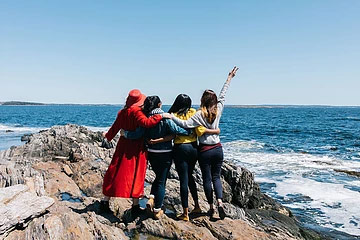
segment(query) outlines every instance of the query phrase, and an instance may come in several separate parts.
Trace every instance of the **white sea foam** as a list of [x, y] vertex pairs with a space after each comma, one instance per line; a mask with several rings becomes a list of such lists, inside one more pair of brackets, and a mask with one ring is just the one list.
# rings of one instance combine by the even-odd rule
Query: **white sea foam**
[[[254, 140], [248, 141], [242, 140], [239, 140], [231, 142], [230, 146], [235, 150], [235, 149], [240, 151], [257, 150], [263, 149], [265, 145], [264, 143], [261, 143]], [[226, 143], [226, 145], [229, 145], [229, 143]]]
[[344, 184], [340, 184], [326, 183], [304, 178], [298, 175], [294, 175], [282, 181], [275, 181], [276, 187], [274, 190], [278, 194], [285, 197], [289, 194], [299, 194], [310, 197], [313, 201], [308, 201], [304, 203], [296, 203], [297, 207], [309, 209], [319, 209], [323, 214], [316, 215], [315, 218], [318, 223], [325, 227], [336, 229], [354, 235], [360, 235], [360, 230], [358, 226], [360, 225], [360, 213], [359, 205], [360, 193], [355, 191], [350, 190], [344, 187]]
[[49, 128], [43, 127], [27, 127], [16, 125], [8, 125], [0, 124], [0, 131], [3, 132], [7, 131], [8, 130], [15, 132], [30, 132], [32, 133], [37, 132], [41, 130], [47, 129]]
[[[240, 165], [246, 167], [255, 173], [255, 178], [257, 182], [272, 183], [276, 185], [270, 190], [271, 194], [288, 199], [292, 197], [290, 194], [300, 194], [313, 200], [307, 201], [297, 201], [296, 199], [285, 206], [302, 209], [308, 215], [313, 214], [313, 218], [322, 226], [334, 229], [355, 235], [360, 235], [360, 208], [358, 203], [360, 198], [360, 192], [351, 189], [360, 189], [360, 181], [349, 178], [339, 177], [340, 173], [335, 172], [333, 169], [353, 170], [360, 171], [360, 162], [351, 160], [342, 160], [331, 156], [294, 153], [268, 153], [256, 151], [249, 153], [247, 145], [244, 141], [235, 141], [223, 144], [224, 150], [225, 158], [231, 160]], [[250, 146], [258, 145], [260, 146], [263, 144], [251, 141]], [[313, 210], [318, 210], [315, 214]], [[244, 150], [241, 146], [245, 146]]]
[[321, 170], [322, 169], [327, 170], [336, 169], [353, 170], [360, 169], [360, 162], [358, 161], [346, 160], [346, 161], [333, 157], [322, 155], [316, 155], [297, 153], [275, 153], [253, 152], [247, 152], [248, 148], [242, 149], [241, 146], [247, 144], [237, 141], [236, 141], [223, 144], [224, 148], [225, 157], [239, 163], [252, 168], [253, 171], [261, 171], [265, 169], [278, 170], [283, 170], [287, 172], [293, 171], [298, 172], [306, 172], [310, 170], [317, 169]]
[[107, 127], [101, 127], [87, 126], [84, 125], [84, 127], [85, 127], [91, 130], [92, 131], [96, 132], [100, 131], [101, 132], [107, 131], [110, 127], [111, 126]]

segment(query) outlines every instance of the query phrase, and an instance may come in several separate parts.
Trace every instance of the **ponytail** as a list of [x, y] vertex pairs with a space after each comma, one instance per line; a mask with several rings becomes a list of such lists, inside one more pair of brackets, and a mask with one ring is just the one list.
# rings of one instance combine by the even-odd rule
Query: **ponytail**
[[205, 90], [203, 94], [201, 99], [201, 103], [200, 108], [203, 116], [206, 120], [208, 123], [212, 124], [215, 120], [217, 116], [217, 97], [214, 91], [210, 90]]

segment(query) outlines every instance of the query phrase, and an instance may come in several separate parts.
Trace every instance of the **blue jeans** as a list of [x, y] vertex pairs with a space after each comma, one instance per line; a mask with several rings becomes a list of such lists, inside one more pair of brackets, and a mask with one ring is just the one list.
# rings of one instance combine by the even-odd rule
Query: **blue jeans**
[[188, 188], [189, 188], [192, 196], [195, 201], [199, 200], [198, 199], [197, 188], [194, 178], [192, 174], [196, 164], [197, 160], [197, 148], [196, 143], [186, 143], [182, 144], [175, 144], [173, 148], [173, 155], [176, 169], [179, 176], [180, 182], [180, 192], [181, 200], [183, 208], [188, 208]]
[[217, 199], [222, 199], [222, 186], [220, 177], [221, 175], [221, 169], [223, 161], [223, 151], [222, 147], [217, 147], [203, 152], [199, 152], [199, 162], [202, 174], [204, 191], [209, 204], [213, 204], [213, 190], [212, 185], [214, 186], [215, 194]]
[[148, 155], [148, 159], [154, 172], [156, 176], [151, 188], [151, 194], [155, 195], [154, 203], [155, 201], [154, 207], [157, 208], [161, 208], [162, 206], [165, 194], [165, 187], [167, 178], [172, 162], [172, 152], [160, 153], [155, 153], [149, 152]]

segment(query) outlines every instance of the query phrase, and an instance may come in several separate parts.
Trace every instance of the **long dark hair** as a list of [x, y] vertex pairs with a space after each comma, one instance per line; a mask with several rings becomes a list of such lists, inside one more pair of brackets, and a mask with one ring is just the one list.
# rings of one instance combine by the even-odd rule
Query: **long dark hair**
[[143, 107], [143, 111], [146, 116], [149, 116], [150, 112], [155, 109], [159, 107], [159, 105], [161, 102], [160, 98], [157, 96], [149, 96], [145, 99]]
[[189, 110], [191, 107], [192, 102], [190, 97], [188, 95], [184, 94], [179, 94], [176, 98], [173, 104], [169, 110], [168, 113], [177, 113], [180, 115], [186, 115], [186, 114]]
[[212, 124], [215, 120], [217, 116], [217, 101], [218, 103], [217, 97], [215, 92], [211, 90], [205, 90], [201, 98], [201, 103], [200, 108], [203, 115], [207, 121], [208, 123]]

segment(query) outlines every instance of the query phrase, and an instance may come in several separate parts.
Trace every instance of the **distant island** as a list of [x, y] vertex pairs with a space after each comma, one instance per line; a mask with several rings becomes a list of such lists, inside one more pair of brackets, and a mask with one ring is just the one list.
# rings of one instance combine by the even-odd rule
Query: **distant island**
[[6, 105], [10, 106], [19, 105], [46, 105], [43, 103], [29, 102], [13, 101], [10, 101], [6, 102], [0, 102], [0, 105]]

